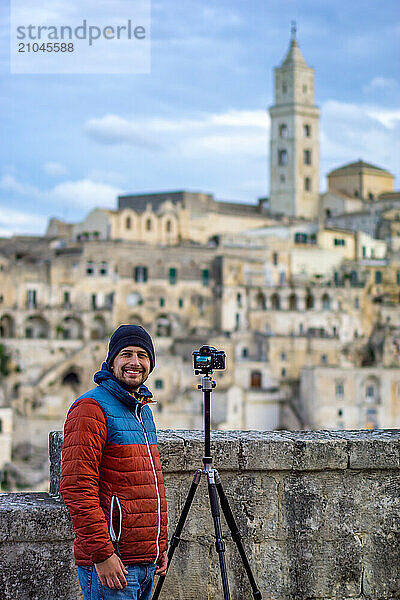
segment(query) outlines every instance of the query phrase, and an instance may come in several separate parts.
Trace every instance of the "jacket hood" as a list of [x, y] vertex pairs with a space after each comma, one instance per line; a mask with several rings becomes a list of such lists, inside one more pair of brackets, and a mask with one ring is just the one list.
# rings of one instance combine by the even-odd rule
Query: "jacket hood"
[[148, 388], [143, 383], [140, 387], [138, 391], [133, 393], [133, 395], [126, 390], [108, 368], [106, 361], [102, 365], [101, 370], [95, 373], [94, 378], [94, 382], [98, 385], [104, 388], [126, 405], [133, 408], [137, 404], [142, 404], [139, 398], [143, 398], [148, 402], [142, 402], [145, 403], [151, 402], [152, 394]]

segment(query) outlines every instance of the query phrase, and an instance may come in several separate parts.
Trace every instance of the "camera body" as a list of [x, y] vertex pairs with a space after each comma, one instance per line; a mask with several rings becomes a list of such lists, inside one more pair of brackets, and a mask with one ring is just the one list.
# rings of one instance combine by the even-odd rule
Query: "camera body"
[[225, 352], [217, 349], [211, 346], [203, 345], [200, 350], [192, 352], [193, 358], [193, 364], [196, 375], [201, 374], [208, 374], [212, 372], [212, 370], [221, 370], [225, 369]]

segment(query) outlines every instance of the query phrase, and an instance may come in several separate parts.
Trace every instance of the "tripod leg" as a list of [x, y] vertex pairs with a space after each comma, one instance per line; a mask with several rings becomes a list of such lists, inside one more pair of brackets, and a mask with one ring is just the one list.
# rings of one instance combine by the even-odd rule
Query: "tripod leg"
[[230, 594], [225, 561], [225, 543], [223, 540], [221, 527], [220, 514], [214, 474], [215, 473], [214, 469], [207, 470], [208, 484], [208, 489], [212, 516], [214, 521], [214, 525], [216, 540], [215, 546], [219, 557], [220, 566], [224, 597], [225, 600], [230, 600]]
[[262, 600], [262, 596], [260, 591], [257, 586], [243, 546], [240, 534], [228, 501], [224, 491], [219, 473], [216, 471], [215, 481], [216, 479], [216, 487], [220, 500], [222, 510], [231, 533], [232, 537], [236, 544], [252, 589], [253, 596], [255, 600]]
[[[180, 541], [180, 536], [194, 497], [196, 491], [198, 487], [201, 477], [202, 469], [198, 469], [195, 473], [182, 511], [176, 528], [170, 542], [170, 546], [168, 552], [168, 558], [167, 573], [169, 568], [176, 548]], [[165, 580], [166, 575], [164, 576], [160, 576], [152, 598], [152, 600], [157, 600]]]

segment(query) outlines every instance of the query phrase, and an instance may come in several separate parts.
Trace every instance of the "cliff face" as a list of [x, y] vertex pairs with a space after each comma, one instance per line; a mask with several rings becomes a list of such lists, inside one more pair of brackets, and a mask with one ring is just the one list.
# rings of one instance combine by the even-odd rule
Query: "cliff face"
[[[212, 452], [259, 587], [266, 600], [396, 600], [400, 598], [400, 430], [371, 432], [216, 432], [212, 437]], [[72, 552], [73, 532], [67, 511], [58, 497], [62, 434], [57, 432], [50, 437], [51, 479], [50, 494], [5, 494], [0, 496], [0, 600], [77, 600], [81, 598], [76, 578]], [[216, 600], [223, 597], [206, 485], [203, 480], [197, 492], [160, 597], [170, 600]], [[203, 440], [200, 432], [171, 430], [158, 433], [169, 505], [170, 535], [174, 530], [195, 470], [202, 466]], [[226, 558], [232, 600], [251, 599], [252, 593], [234, 543], [222, 516], [222, 524], [227, 546]]]

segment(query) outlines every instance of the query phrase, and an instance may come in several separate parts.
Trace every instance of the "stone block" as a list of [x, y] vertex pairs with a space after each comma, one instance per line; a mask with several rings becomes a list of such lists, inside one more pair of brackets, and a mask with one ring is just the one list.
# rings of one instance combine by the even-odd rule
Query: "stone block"
[[18, 493], [14, 494], [0, 494], [0, 542], [14, 542], [35, 541], [39, 543], [69, 540], [72, 545], [73, 537], [73, 530], [69, 515], [65, 506], [52, 498], [46, 493]]
[[239, 462], [240, 468], [247, 471], [258, 470], [262, 471], [277, 470], [291, 470], [293, 467], [293, 442], [281, 435], [270, 432], [268, 434], [260, 432], [248, 431], [250, 432], [241, 432], [247, 434], [240, 437], [240, 458]]
[[63, 440], [63, 432], [59, 431], [55, 431], [49, 433], [49, 448], [50, 470], [50, 482], [49, 493], [55, 497], [61, 498], [60, 493], [61, 462], [61, 455]]
[[352, 469], [369, 469], [373, 470], [380, 469], [400, 469], [400, 441], [394, 438], [380, 439], [369, 438], [360, 436], [358, 439], [350, 439], [348, 443], [349, 447], [349, 467]]
[[400, 532], [395, 532], [384, 533], [379, 532], [366, 535], [363, 546], [364, 560], [363, 587], [365, 595], [368, 600], [386, 600], [394, 598], [400, 598]]
[[42, 541], [12, 543], [8, 541], [0, 544], [0, 599], [5, 600], [82, 600], [74, 562], [71, 544], [67, 542], [57, 541], [50, 541], [47, 535], [47, 539]]
[[293, 469], [303, 471], [338, 470], [347, 469], [348, 463], [347, 441], [338, 439], [295, 439], [293, 451]]

